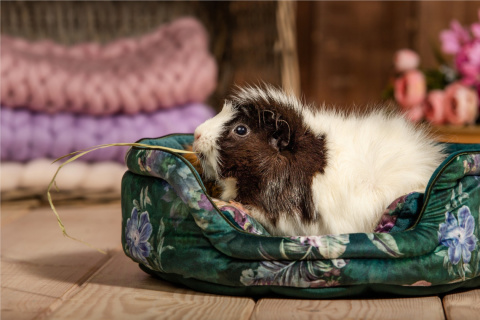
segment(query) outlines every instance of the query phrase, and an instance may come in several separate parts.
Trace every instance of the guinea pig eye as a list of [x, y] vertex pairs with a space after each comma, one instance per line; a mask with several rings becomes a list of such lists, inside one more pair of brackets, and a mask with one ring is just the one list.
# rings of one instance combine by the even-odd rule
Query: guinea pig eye
[[234, 128], [234, 132], [238, 135], [243, 136], [247, 134], [248, 132], [248, 130], [246, 126], [242, 125], [238, 125], [238, 126]]

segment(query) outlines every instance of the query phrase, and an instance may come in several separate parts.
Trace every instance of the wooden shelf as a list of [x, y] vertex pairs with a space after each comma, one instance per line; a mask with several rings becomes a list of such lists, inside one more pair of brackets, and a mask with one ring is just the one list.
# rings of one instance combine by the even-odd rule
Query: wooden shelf
[[480, 143], [480, 126], [449, 126], [432, 126], [431, 131], [437, 135], [439, 141], [445, 142], [462, 143]]

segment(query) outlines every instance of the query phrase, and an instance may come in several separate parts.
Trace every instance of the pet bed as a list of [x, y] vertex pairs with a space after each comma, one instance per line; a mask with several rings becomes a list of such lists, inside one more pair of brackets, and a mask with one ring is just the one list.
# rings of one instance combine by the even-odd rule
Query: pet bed
[[[480, 145], [445, 144], [450, 155], [434, 173], [430, 180], [425, 193], [412, 193], [394, 201], [386, 210], [374, 233], [363, 233], [317, 236], [271, 237], [262, 226], [249, 216], [240, 204], [221, 202], [210, 197], [198, 173], [186, 159], [177, 153], [136, 147], [130, 149], [126, 157], [128, 169], [122, 180], [122, 240], [124, 252], [146, 272], [159, 278], [205, 292], [232, 295], [263, 296], [273, 294], [303, 298], [321, 298], [350, 297], [369, 294], [420, 295], [440, 294], [459, 288], [480, 287]], [[187, 149], [193, 142], [193, 135], [171, 135], [155, 139], [142, 139], [141, 143], [179, 149]]]

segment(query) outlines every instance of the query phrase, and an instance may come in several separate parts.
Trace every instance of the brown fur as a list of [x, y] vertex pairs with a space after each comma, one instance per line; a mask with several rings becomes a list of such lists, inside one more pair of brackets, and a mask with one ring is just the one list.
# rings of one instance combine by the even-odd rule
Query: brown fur
[[[275, 226], [281, 214], [296, 215], [305, 223], [314, 221], [314, 207], [311, 187], [313, 178], [316, 173], [323, 173], [326, 163], [325, 136], [316, 136], [304, 125], [300, 115], [290, 108], [278, 105], [273, 100], [269, 103], [262, 101], [253, 101], [249, 104], [237, 105], [239, 111], [235, 118], [226, 124], [226, 128], [218, 141], [220, 149], [220, 174], [222, 178], [234, 177], [237, 181], [237, 196], [235, 200], [247, 205], [259, 208], [266, 214], [266, 218]], [[246, 136], [238, 136], [232, 130], [239, 124], [244, 124], [250, 128], [250, 133]]]

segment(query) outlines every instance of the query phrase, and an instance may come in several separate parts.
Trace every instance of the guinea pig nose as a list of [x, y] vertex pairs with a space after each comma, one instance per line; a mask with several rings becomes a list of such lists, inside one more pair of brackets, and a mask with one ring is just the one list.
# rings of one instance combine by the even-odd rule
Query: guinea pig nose
[[194, 139], [197, 140], [201, 137], [201, 134], [197, 132], [195, 132], [194, 135]]

